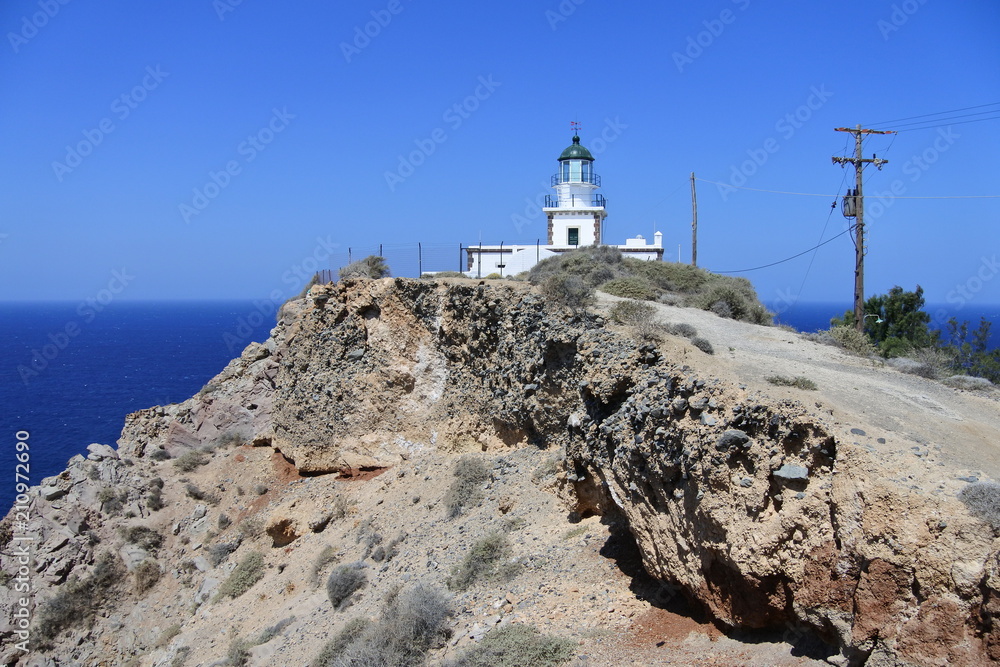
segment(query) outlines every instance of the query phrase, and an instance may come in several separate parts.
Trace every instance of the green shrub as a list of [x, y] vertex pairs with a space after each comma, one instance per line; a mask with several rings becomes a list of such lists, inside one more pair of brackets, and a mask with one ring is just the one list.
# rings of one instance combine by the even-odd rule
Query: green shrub
[[181, 623], [175, 623], [170, 626], [161, 632], [155, 644], [156, 647], [163, 647], [168, 645], [173, 638], [181, 632]]
[[772, 324], [772, 317], [758, 299], [752, 284], [744, 278], [733, 278], [725, 276], [714, 276], [705, 290], [687, 299], [688, 305], [711, 311], [722, 317], [764, 325]]
[[604, 292], [619, 297], [638, 300], [650, 300], [656, 298], [656, 293], [654, 289], [645, 279], [636, 277], [628, 277], [624, 278], [618, 278], [610, 280], [600, 285], [599, 289]]
[[383, 257], [375, 255], [371, 255], [360, 260], [356, 261], [341, 268], [338, 273], [340, 279], [355, 278], [364, 278], [377, 279], [387, 277], [391, 275], [390, 269]]
[[593, 289], [585, 284], [579, 276], [562, 274], [548, 276], [540, 286], [541, 293], [550, 301], [576, 310], [585, 308], [593, 303], [594, 298]]
[[310, 663], [310, 667], [337, 667], [347, 664], [339, 660], [349, 646], [360, 638], [364, 636], [371, 624], [370, 620], [364, 617], [360, 617], [349, 620], [343, 628], [326, 643], [318, 656]]
[[667, 331], [672, 334], [685, 337], [691, 339], [697, 336], [697, 329], [692, 325], [685, 323], [679, 323], [667, 325]]
[[100, 557], [89, 575], [81, 580], [69, 579], [54, 596], [42, 605], [37, 617], [37, 637], [41, 647], [47, 647], [63, 630], [76, 626], [86, 626], [91, 624], [97, 611], [107, 608], [124, 575], [124, 568], [119, 558], [108, 551]]
[[455, 478], [445, 495], [444, 501], [448, 518], [454, 518], [460, 515], [465, 508], [478, 504], [483, 498], [483, 486], [490, 476], [489, 472], [481, 459], [474, 456], [464, 456], [456, 463], [453, 473]]
[[648, 322], [655, 317], [655, 309], [651, 304], [632, 299], [617, 302], [609, 309], [609, 317], [614, 321], [620, 324], [631, 325], [635, 325]]
[[707, 339], [700, 337], [693, 337], [690, 341], [693, 346], [706, 353], [711, 355], [714, 354], [714, 350], [711, 344]]
[[265, 566], [263, 555], [258, 552], [250, 552], [235, 568], [225, 582], [220, 585], [217, 599], [223, 597], [236, 598], [248, 591], [251, 587], [263, 578]]
[[230, 642], [227, 653], [226, 665], [234, 667], [243, 667], [248, 664], [250, 657], [250, 650], [255, 645], [247, 639], [239, 638], [235, 638]]
[[988, 523], [995, 529], [1000, 530], [1000, 484], [993, 482], [976, 482], [968, 485], [958, 494], [958, 498], [965, 504], [971, 514]]
[[962, 375], [955, 375], [943, 379], [942, 383], [952, 388], [973, 391], [988, 391], [993, 389], [995, 385], [988, 379], [981, 377]]
[[195, 485], [190, 483], [185, 486], [186, 494], [191, 498], [199, 501], [203, 501], [210, 505], [219, 505], [220, 499], [217, 495], [202, 491]]
[[389, 598], [378, 622], [372, 624], [359, 619], [352, 621], [327, 643], [320, 655], [312, 663], [313, 667], [354, 666], [358, 667], [379, 666], [406, 667], [424, 664], [428, 650], [443, 644], [448, 632], [448, 619], [453, 613], [446, 595], [434, 589], [420, 584], [403, 593]]
[[776, 375], [766, 378], [769, 383], [778, 386], [787, 386], [794, 387], [806, 390], [817, 390], [817, 385], [813, 381], [803, 376], [798, 376], [791, 378], [784, 376]]
[[495, 532], [475, 542], [461, 563], [453, 568], [447, 583], [450, 589], [462, 591], [466, 590], [479, 581], [502, 581], [512, 579], [519, 569], [517, 565], [510, 563], [511, 546], [506, 534]]
[[317, 557], [312, 566], [310, 580], [314, 587], [318, 586], [320, 582], [320, 575], [328, 564], [335, 562], [339, 559], [336, 549], [330, 545], [326, 545]]
[[209, 458], [205, 453], [198, 450], [189, 450], [174, 460], [174, 464], [177, 469], [183, 472], [190, 472], [207, 463]]
[[570, 640], [543, 635], [533, 626], [513, 623], [492, 629], [478, 644], [467, 649], [457, 658], [446, 663], [446, 667], [554, 667], [564, 664], [574, 656], [576, 643]]
[[161, 576], [160, 566], [154, 560], [145, 560], [137, 566], [133, 573], [135, 590], [137, 594], [141, 595], [153, 587], [159, 580]]
[[159, 449], [154, 450], [150, 455], [151, 460], [156, 461], [160, 461], [167, 460], [171, 458], [168, 452], [164, 449], [157, 448]]
[[183, 667], [186, 663], [189, 654], [192, 649], [188, 646], [185, 646], [178, 648], [174, 657], [171, 662], [171, 667]]
[[162, 545], [163, 537], [155, 530], [146, 526], [137, 525], [119, 529], [120, 534], [125, 541], [130, 544], [134, 544], [147, 551], [156, 551]]
[[835, 326], [830, 329], [829, 333], [838, 346], [855, 355], [866, 357], [870, 357], [875, 355], [877, 351], [868, 336], [862, 332], [857, 331], [853, 326]]
[[363, 565], [358, 562], [337, 567], [330, 575], [327, 582], [327, 592], [334, 609], [341, 609], [354, 593], [366, 584], [367, 577], [363, 569]]

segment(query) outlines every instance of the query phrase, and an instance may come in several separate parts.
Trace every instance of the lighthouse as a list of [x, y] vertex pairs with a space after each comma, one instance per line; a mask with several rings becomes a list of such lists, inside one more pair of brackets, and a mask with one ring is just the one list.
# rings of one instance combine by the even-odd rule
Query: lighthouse
[[[594, 156], [581, 142], [578, 123], [571, 123], [574, 133], [571, 144], [559, 155], [557, 172], [551, 176], [550, 183], [555, 192], [545, 195], [542, 211], [547, 219], [547, 243], [542, 245], [539, 238], [534, 244], [502, 243], [498, 245], [486, 245], [482, 244], [462, 246], [467, 258], [465, 274], [473, 277], [510, 276], [529, 270], [541, 260], [585, 246], [604, 245], [604, 222], [607, 215], [607, 201], [599, 191], [602, 179], [594, 170]], [[663, 261], [663, 234], [655, 230], [651, 244], [641, 235], [626, 239], [624, 245], [611, 245], [625, 256], [647, 261]]]
[[597, 192], [601, 185], [601, 179], [594, 169], [594, 158], [588, 149], [581, 144], [579, 134], [574, 134], [571, 145], [562, 152], [558, 159], [558, 172], [551, 177], [551, 185], [557, 194], [547, 196], [543, 210], [548, 219], [548, 245], [573, 247], [602, 244], [603, 219], [607, 216], [605, 197]]

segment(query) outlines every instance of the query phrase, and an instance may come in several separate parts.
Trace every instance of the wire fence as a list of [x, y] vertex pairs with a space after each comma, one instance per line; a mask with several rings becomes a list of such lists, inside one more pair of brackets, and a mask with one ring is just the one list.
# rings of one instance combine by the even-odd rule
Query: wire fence
[[[331, 254], [329, 260], [330, 268], [317, 272], [317, 278], [322, 283], [337, 281], [339, 269], [351, 263], [372, 255], [383, 257], [393, 277], [418, 277], [427, 272], [454, 271], [464, 272], [470, 270], [469, 261], [469, 247], [475, 251], [479, 246], [467, 246], [463, 244], [429, 244], [419, 242], [404, 244], [381, 244], [347, 248], [346, 252]], [[510, 243], [509, 245], [540, 245], [541, 239], [535, 239], [527, 242]]]

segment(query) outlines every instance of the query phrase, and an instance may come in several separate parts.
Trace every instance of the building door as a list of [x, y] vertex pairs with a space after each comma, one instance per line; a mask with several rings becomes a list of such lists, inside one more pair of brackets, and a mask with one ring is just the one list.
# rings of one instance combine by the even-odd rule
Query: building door
[[579, 228], [568, 228], [568, 245], [575, 246], [579, 246]]

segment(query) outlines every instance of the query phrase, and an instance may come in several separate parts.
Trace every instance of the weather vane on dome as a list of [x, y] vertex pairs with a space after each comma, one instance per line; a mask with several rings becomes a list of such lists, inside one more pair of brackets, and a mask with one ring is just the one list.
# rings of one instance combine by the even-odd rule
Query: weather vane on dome
[[580, 123], [576, 121], [571, 121], [570, 125], [573, 130], [575, 134], [578, 134], [581, 127]]

